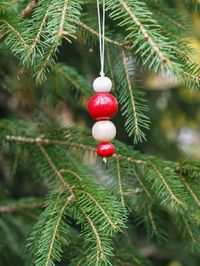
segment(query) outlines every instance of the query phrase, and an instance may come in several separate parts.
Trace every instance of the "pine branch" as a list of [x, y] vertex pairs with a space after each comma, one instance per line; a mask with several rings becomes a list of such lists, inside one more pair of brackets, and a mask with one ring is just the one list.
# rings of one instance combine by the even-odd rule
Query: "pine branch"
[[48, 71], [49, 64], [55, 64], [54, 58], [63, 38], [70, 42], [71, 42], [71, 38], [75, 38], [76, 27], [75, 22], [79, 20], [80, 12], [80, 8], [81, 0], [71, 1], [73, 0], [64, 0], [56, 1], [52, 0], [50, 7], [50, 15], [51, 19], [47, 25], [47, 30], [50, 35], [47, 40], [46, 46], [50, 45], [50, 47], [44, 52], [42, 57], [38, 60], [38, 66], [36, 66], [35, 70], [37, 74], [36, 78], [38, 81], [45, 79], [46, 72]]
[[188, 177], [191, 178], [195, 178], [195, 180], [199, 180], [198, 179], [200, 176], [200, 162], [192, 160], [187, 160], [185, 161], [180, 163], [176, 168], [176, 172], [181, 174], [182, 175], [183, 175], [188, 178]]
[[[149, 163], [149, 168], [148, 166], [146, 170], [147, 172], [146, 174], [149, 180], [152, 181], [152, 189], [157, 190], [158, 196], [165, 196], [163, 197], [163, 201], [162, 203], [164, 204], [166, 199], [167, 199], [175, 206], [184, 206], [184, 203], [185, 199], [183, 198], [184, 192], [184, 188], [180, 182], [179, 181], [178, 177], [172, 172], [171, 174], [168, 170], [167, 167], [162, 167], [158, 166], [159, 162], [153, 161], [151, 160]], [[160, 184], [162, 184], [163, 188], [161, 190]]]
[[187, 250], [189, 245], [192, 252], [196, 251], [198, 252], [200, 245], [200, 236], [199, 225], [190, 217], [182, 215], [177, 215], [173, 217], [176, 224], [179, 234], [181, 238], [184, 238]]
[[[93, 182], [91, 178], [88, 177], [88, 171], [84, 171], [82, 167], [74, 163], [72, 158], [66, 157], [66, 148], [49, 147], [49, 145], [45, 146], [45, 148], [38, 142], [39, 150], [34, 152], [34, 159], [43, 176], [45, 175], [51, 182], [55, 182], [56, 175], [58, 178], [56, 182], [60, 187], [59, 191], [70, 191], [74, 199], [73, 204], [68, 206], [68, 213], [72, 215], [77, 222], [83, 228], [82, 235], [86, 244], [85, 248], [88, 255], [87, 265], [109, 265], [109, 258], [112, 253], [111, 242], [111, 237], [114, 232], [121, 231], [124, 226], [125, 218], [125, 213], [120, 203], [116, 200], [114, 196], [110, 195], [101, 187]], [[41, 247], [38, 254], [39, 260], [43, 260]], [[51, 174], [50, 172], [47, 166], [51, 166]], [[54, 161], [50, 159], [54, 157]]]
[[[128, 150], [123, 151], [124, 148], [117, 143], [116, 144], [116, 152], [115, 156], [117, 156], [123, 163], [123, 159], [124, 160], [129, 163], [133, 163], [137, 165], [141, 164], [145, 167], [146, 175], [148, 179], [150, 185], [155, 194], [160, 200], [162, 204], [171, 204], [176, 207], [182, 209], [181, 207], [185, 207], [186, 201], [185, 202], [187, 195], [183, 192], [185, 191], [184, 186], [176, 175], [174, 171], [176, 166], [172, 166], [172, 171], [169, 171], [170, 167], [166, 163], [161, 161], [157, 162], [154, 158], [142, 156], [132, 151], [131, 150], [130, 154]], [[49, 141], [49, 139], [35, 138], [36, 139], [30, 138], [12, 137], [8, 136], [6, 137], [7, 141], [16, 141], [28, 143], [43, 143], [43, 145], [55, 144], [78, 148], [80, 149], [84, 149], [95, 152], [95, 149], [91, 145], [91, 141], [89, 142], [90, 144], [84, 144], [78, 145], [77, 141], [73, 143], [72, 136], [76, 137], [76, 141], [80, 137], [75, 136], [75, 131], [73, 135], [70, 135], [70, 142], [64, 141], [55, 141], [53, 140]], [[90, 139], [86, 137], [82, 136], [83, 139]], [[58, 138], [58, 133], [56, 135]], [[132, 169], [132, 166], [129, 167]], [[151, 195], [151, 192], [148, 193]]]
[[187, 6], [191, 6], [194, 7], [195, 10], [198, 10], [200, 6], [200, 1], [198, 0], [184, 0], [184, 1]]
[[145, 1], [145, 2], [149, 9], [153, 14], [152, 14], [154, 19], [159, 22], [163, 29], [168, 33], [170, 32], [176, 39], [176, 37], [180, 37], [180, 35], [186, 35], [190, 34], [191, 30], [191, 25], [187, 17], [185, 15], [184, 17], [178, 14], [177, 9], [173, 8], [171, 8], [165, 3], [161, 3], [158, 5], [155, 1], [149, 0], [150, 1]]
[[[139, 174], [138, 173], [137, 174], [138, 170], [138, 169], [137, 167], [136, 169], [134, 169], [133, 171], [134, 177], [137, 181], [146, 195], [147, 196], [147, 200], [150, 200], [150, 203], [153, 199], [153, 195], [152, 197], [150, 190], [149, 192], [149, 188], [146, 187], [146, 183], [145, 185], [144, 182]], [[137, 171], [136, 173], [136, 170], [137, 169]]]
[[27, 48], [27, 46], [22, 29], [24, 24], [22, 20], [17, 16], [9, 13], [0, 13], [0, 31], [3, 32], [4, 36], [4, 41], [5, 45], [9, 47], [13, 52], [16, 56], [20, 56], [23, 50]]
[[42, 208], [44, 203], [43, 201], [34, 199], [33, 202], [29, 200], [24, 199], [22, 200], [21, 200], [16, 203], [10, 204], [11, 203], [4, 205], [6, 206], [0, 206], [0, 213], [13, 213], [23, 211], [25, 209], [31, 210], [32, 209]]
[[60, 172], [57, 168], [56, 166], [48, 154], [45, 149], [41, 144], [42, 143], [37, 143], [38, 146], [40, 150], [44, 156], [48, 163], [51, 168], [55, 174], [59, 179], [59, 180], [63, 186], [65, 188], [72, 193], [72, 188], [63, 178]]
[[[30, 143], [34, 144], [34, 143], [50, 144], [65, 145], [70, 147], [79, 149], [84, 151], [95, 152], [96, 150], [93, 146], [81, 144], [76, 144], [78, 143], [70, 141], [52, 140], [48, 139], [39, 137], [35, 138], [30, 138], [18, 136], [8, 136], [10, 135], [6, 136], [6, 140], [11, 142], [15, 142]], [[147, 163], [143, 160], [139, 160], [132, 158], [128, 156], [123, 156], [123, 155], [119, 153], [115, 153], [114, 157], [117, 156], [119, 156], [122, 160], [126, 160], [129, 162], [135, 163], [138, 164], [144, 164]]]
[[[151, 18], [151, 12], [148, 11], [144, 3], [137, 1], [133, 3], [129, 0], [125, 1], [126, 0], [117, 0], [113, 1], [107, 1], [108, 8], [111, 12], [110, 17], [115, 20], [123, 19], [119, 23], [120, 26], [127, 26], [132, 25], [128, 29], [129, 33], [125, 39], [131, 40], [135, 40], [131, 47], [136, 49], [136, 54], [139, 52], [143, 54], [146, 58], [143, 62], [144, 64], [149, 63], [153, 58], [155, 59], [151, 63], [153, 69], [153, 63], [157, 64], [156, 68], [168, 65], [169, 64], [169, 60], [167, 56], [164, 51], [162, 42], [166, 42], [166, 39], [157, 32], [158, 26], [156, 21]], [[147, 51], [150, 53], [147, 55]], [[141, 13], [141, 9], [143, 13]], [[145, 13], [145, 16], [143, 15]]]
[[112, 50], [110, 46], [108, 44], [106, 47], [107, 54], [106, 52], [106, 57], [105, 59], [107, 60], [107, 64], [105, 64], [106, 66], [106, 73], [109, 73], [109, 75], [112, 81], [112, 91], [114, 95], [116, 92], [116, 83], [114, 69], [114, 62], [112, 62], [111, 51]]
[[[86, 99], [88, 99], [92, 92], [87, 82], [82, 76], [77, 73], [75, 69], [66, 65], [62, 64], [56, 64], [56, 65], [52, 67], [54, 73], [52, 77], [55, 82], [57, 85], [57, 89], [62, 96], [64, 93], [64, 98], [68, 99], [69, 95], [69, 94], [76, 97], [76, 99], [78, 98], [82, 102]], [[69, 89], [69, 93], [65, 96], [66, 81]]]
[[34, 232], [29, 240], [29, 246], [31, 250], [35, 257], [35, 265], [39, 266], [43, 266], [54, 265], [54, 261], [60, 261], [62, 249], [61, 248], [61, 238], [67, 235], [69, 230], [68, 226], [63, 220], [64, 213], [67, 207], [71, 202], [73, 198], [69, 196], [66, 200], [66, 194], [62, 195], [61, 193], [53, 192], [48, 199], [48, 205], [45, 211], [41, 215], [39, 220], [34, 228]]
[[114, 258], [113, 259], [113, 265], [121, 266], [126, 265], [147, 266], [151, 265], [149, 261], [142, 257], [137, 250], [133, 248], [135, 245], [136, 244], [132, 242], [132, 238], [133, 228], [130, 227], [130, 228], [125, 231], [125, 236], [123, 239], [120, 234], [119, 236], [116, 240], [116, 254]]
[[[92, 28], [87, 24], [82, 21], [79, 21], [77, 22], [78, 26], [78, 36], [79, 34], [84, 37], [85, 37], [86, 40], [90, 42], [89, 39], [93, 38], [92, 39], [92, 43], [94, 43], [96, 44], [99, 38], [99, 34], [98, 31]], [[105, 36], [105, 42], [121, 47], [124, 44], [117, 41]]]
[[[41, 43], [42, 33], [43, 31], [47, 20], [48, 14], [49, 16], [50, 4], [50, 0], [48, 3], [48, 0], [44, 6], [42, 6], [44, 13], [41, 14], [41, 16], [39, 12], [37, 12], [33, 15], [35, 16], [37, 20], [39, 20], [37, 24], [36, 23], [37, 21], [31, 21], [31, 23], [35, 22], [38, 28], [36, 34], [33, 39], [32, 39], [27, 52], [27, 56], [32, 58], [32, 64], [33, 64], [36, 54], [36, 46], [37, 46], [40, 41]], [[29, 32], [26, 32], [26, 34], [27, 36], [31, 29], [29, 28], [27, 28]], [[38, 8], [41, 13], [39, 6]], [[41, 18], [41, 22], [40, 20]]]
[[27, 5], [25, 9], [23, 9], [21, 13], [22, 17], [27, 17], [32, 13], [38, 2], [38, 0], [32, 0], [32, 2]]
[[137, 183], [140, 187], [140, 193], [138, 193], [137, 202], [133, 207], [135, 213], [137, 217], [136, 221], [137, 220], [139, 225], [142, 223], [145, 227], [147, 232], [150, 239], [154, 238], [159, 244], [165, 240], [166, 240], [166, 233], [164, 228], [163, 227], [162, 214], [160, 206], [162, 203], [158, 204], [158, 200], [157, 193], [155, 192], [153, 187], [149, 187], [152, 185], [148, 182], [148, 177], [144, 174], [144, 169], [142, 169], [136, 165], [133, 169], [132, 172], [134, 176], [134, 179], [136, 179]]
[[126, 207], [125, 206], [125, 205], [123, 193], [122, 183], [121, 176], [120, 165], [120, 161], [118, 156], [116, 156], [117, 172], [117, 176], [119, 189], [119, 193], [121, 198], [122, 206]]
[[[115, 142], [116, 148], [116, 154], [109, 162], [109, 168], [112, 169], [112, 174], [116, 174], [116, 181], [121, 199], [121, 202], [117, 202], [112, 196], [102, 191], [102, 187], [93, 183], [88, 175], [89, 171], [77, 165], [70, 155], [77, 156], [77, 150], [83, 152], [88, 151], [95, 154], [95, 144], [90, 138], [88, 133], [71, 128], [67, 129], [49, 130], [47, 134], [40, 137], [25, 137], [9, 136], [8, 134], [15, 132], [14, 127], [10, 126], [5, 129], [1, 122], [1, 135], [3, 141], [14, 143], [17, 142], [27, 145], [27, 149], [35, 147], [33, 152], [34, 156], [35, 164], [41, 172], [42, 176], [46, 176], [47, 180], [57, 184], [60, 188], [59, 191], [69, 191], [68, 187], [72, 188], [74, 197], [73, 204], [68, 206], [68, 214], [74, 218], [82, 227], [82, 236], [86, 245], [84, 251], [89, 256], [88, 259], [81, 257], [79, 261], [88, 265], [109, 265], [109, 258], [112, 253], [111, 243], [110, 238], [113, 232], [119, 231], [123, 227], [124, 217], [121, 213], [122, 204], [126, 190], [125, 184], [128, 184], [129, 188], [137, 190], [134, 196], [138, 201], [127, 200], [126, 204], [130, 204], [131, 208], [134, 209], [139, 221], [144, 224], [150, 237], [155, 237], [159, 242], [166, 238], [165, 230], [162, 224], [162, 213], [160, 208], [165, 208], [170, 212], [185, 214], [191, 206], [197, 205], [195, 199], [185, 189], [185, 185], [175, 173], [179, 169], [176, 163], [158, 160], [150, 156], [143, 155], [133, 150], [118, 142]], [[190, 224], [189, 218], [185, 216], [186, 223]], [[133, 183], [128, 183], [130, 178]], [[21, 124], [21, 128], [26, 127]], [[70, 150], [65, 148], [70, 146]]]
[[[127, 131], [129, 136], [133, 135], [134, 139], [134, 143], [141, 142], [146, 139], [144, 134], [143, 129], [149, 129], [149, 120], [147, 116], [144, 114], [146, 113], [148, 109], [146, 105], [145, 106], [146, 100], [143, 99], [144, 95], [144, 93], [133, 88], [132, 83], [130, 76], [130, 72], [128, 64], [128, 58], [127, 58], [124, 50], [122, 50], [123, 69], [119, 76], [119, 80], [121, 93], [120, 93], [119, 97], [119, 101], [122, 107], [123, 114], [126, 118], [125, 127]], [[117, 67], [119, 67], [119, 71], [121, 71], [121, 65]], [[126, 82], [123, 81], [126, 80]]]
[[131, 42], [132, 51], [135, 56], [135, 59], [141, 64], [145, 66], [152, 71], [156, 73], [161, 73], [164, 75], [170, 75], [176, 80], [182, 80], [185, 84], [191, 88], [199, 88], [200, 84], [199, 77], [200, 69], [197, 63], [190, 63], [180, 56], [177, 56], [176, 47], [180, 47], [180, 43], [170, 35], [166, 35], [157, 21], [153, 18], [153, 14], [148, 9], [144, 3], [137, 1], [123, 0], [117, 0], [113, 1], [109, 0], [107, 4], [107, 8], [110, 13], [110, 17], [114, 20], [119, 21], [118, 25], [124, 28], [126, 33], [126, 40], [132, 41]]
[[[56, 1], [52, 0], [47, 1], [41, 0], [34, 9], [33, 15], [26, 23], [18, 19], [16, 15], [2, 14], [1, 17], [5, 26], [1, 29], [6, 31], [7, 38], [5, 43], [10, 47], [12, 51], [20, 57], [21, 61], [24, 65], [31, 65], [34, 69], [35, 74], [38, 81], [45, 79], [46, 74], [49, 70], [50, 65], [55, 64], [56, 54], [58, 48], [61, 44], [63, 38], [70, 42], [70, 38], [75, 38], [76, 26], [75, 20], [77, 22], [80, 15], [80, 7], [81, 1], [63, 0]], [[19, 49], [19, 45], [23, 46], [24, 49]], [[17, 43], [15, 36], [17, 37]]]

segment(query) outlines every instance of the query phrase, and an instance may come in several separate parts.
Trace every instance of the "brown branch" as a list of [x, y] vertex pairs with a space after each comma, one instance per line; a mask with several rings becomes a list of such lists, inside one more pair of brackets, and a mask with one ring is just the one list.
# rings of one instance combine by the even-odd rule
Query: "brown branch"
[[[76, 143], [75, 143], [71, 141], [53, 140], [48, 139], [39, 137], [35, 138], [30, 138], [18, 136], [6, 136], [5, 138], [7, 141], [14, 142], [30, 143], [35, 144], [50, 144], [61, 145], [65, 145], [69, 147], [80, 149], [91, 152], [96, 152], [96, 148], [92, 147], [92, 146]], [[114, 157], [118, 156], [120, 159], [136, 164], [146, 164], [147, 162], [148, 161], [142, 160], [138, 160], [128, 156], [123, 155], [118, 152], [117, 152], [112, 156]]]
[[27, 17], [32, 13], [38, 2], [38, 0], [32, 0], [31, 4], [30, 2], [23, 10], [22, 9], [21, 16], [25, 18], [26, 17]]
[[20, 211], [24, 209], [33, 209], [42, 208], [44, 203], [45, 202], [36, 202], [34, 203], [25, 205], [21, 205], [21, 206], [16, 204], [5, 206], [0, 206], [0, 211], [1, 215], [3, 213], [12, 213]]

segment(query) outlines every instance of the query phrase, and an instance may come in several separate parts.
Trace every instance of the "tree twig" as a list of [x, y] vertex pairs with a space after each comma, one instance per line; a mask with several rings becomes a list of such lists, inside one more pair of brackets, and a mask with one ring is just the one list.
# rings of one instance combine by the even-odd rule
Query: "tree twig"
[[16, 204], [5, 206], [0, 206], [0, 211], [1, 215], [3, 213], [12, 213], [25, 209], [33, 209], [42, 208], [44, 204], [44, 202], [40, 201], [42, 202], [37, 202], [30, 204], [28, 204], [24, 205], [26, 204], [19, 206], [21, 205]]
[[30, 3], [22, 10], [21, 14], [22, 18], [23, 16], [24, 18], [29, 16], [33, 11], [38, 2], [38, 0], [32, 0], [31, 3]]

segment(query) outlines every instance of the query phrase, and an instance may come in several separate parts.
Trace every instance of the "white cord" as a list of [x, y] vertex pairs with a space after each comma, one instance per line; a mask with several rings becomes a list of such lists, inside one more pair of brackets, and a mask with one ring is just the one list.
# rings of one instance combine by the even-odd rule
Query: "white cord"
[[102, 18], [101, 20], [100, 5], [99, 0], [97, 0], [97, 11], [98, 17], [99, 35], [99, 43], [100, 59], [101, 67], [100, 76], [105, 76], [104, 71], [104, 59], [105, 41], [105, 0], [102, 0]]

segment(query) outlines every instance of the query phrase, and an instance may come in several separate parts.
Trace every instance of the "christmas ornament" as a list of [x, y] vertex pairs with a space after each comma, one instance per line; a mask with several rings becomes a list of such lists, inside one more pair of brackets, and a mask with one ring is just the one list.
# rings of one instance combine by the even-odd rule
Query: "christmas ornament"
[[102, 121], [99, 121], [95, 123], [92, 129], [92, 134], [95, 140], [99, 141], [100, 142], [107, 142], [111, 141], [115, 138], [116, 132], [116, 128], [114, 124], [110, 121], [106, 120]]
[[110, 92], [112, 87], [112, 82], [108, 77], [102, 76], [97, 78], [96, 78], [93, 83], [93, 87], [96, 93], [97, 92]]
[[93, 118], [96, 120], [104, 120], [113, 118], [116, 113], [118, 109], [118, 103], [116, 99], [112, 94], [105, 92], [100, 92], [102, 93], [97, 93], [91, 97], [91, 98], [88, 104], [88, 110], [92, 118]]
[[104, 46], [105, 32], [105, 0], [102, 1], [103, 4], [102, 17], [101, 19], [99, 0], [97, 0], [97, 8], [99, 31], [99, 43], [100, 57], [101, 67], [100, 76], [95, 79], [93, 83], [93, 88], [96, 93], [91, 97], [88, 106], [88, 110], [91, 116], [94, 120], [98, 120], [94, 125], [92, 129], [92, 135], [96, 141], [100, 142], [97, 148], [97, 154], [105, 159], [112, 156], [114, 153], [115, 149], [111, 141], [115, 138], [116, 132], [116, 128], [114, 124], [109, 120], [113, 118], [116, 113], [118, 109], [118, 104], [116, 99], [113, 95], [109, 93], [112, 87], [112, 81], [107, 77], [105, 77], [104, 70], [104, 50], [105, 44]]
[[105, 158], [106, 157], [110, 157], [114, 154], [115, 150], [114, 145], [112, 143], [102, 142], [104, 143], [100, 143], [97, 148], [97, 154], [100, 156]]

